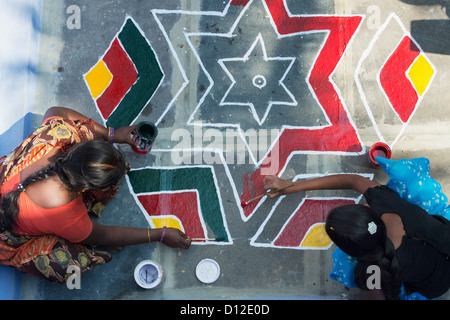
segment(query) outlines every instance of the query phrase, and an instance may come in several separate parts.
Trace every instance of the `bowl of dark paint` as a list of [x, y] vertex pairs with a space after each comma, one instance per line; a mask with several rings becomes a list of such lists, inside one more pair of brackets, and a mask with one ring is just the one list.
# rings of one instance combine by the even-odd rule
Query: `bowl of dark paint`
[[158, 134], [158, 130], [156, 126], [151, 122], [147, 121], [143, 121], [138, 124], [134, 132], [132, 137], [133, 141], [137, 143], [138, 147], [132, 147], [133, 151], [139, 154], [147, 154], [150, 152], [156, 138]]
[[390, 147], [386, 144], [382, 142], [378, 142], [374, 144], [370, 147], [369, 154], [369, 162], [373, 168], [378, 168], [380, 167], [379, 163], [374, 159], [379, 156], [388, 159], [392, 158], [391, 157], [391, 152], [392, 154]]

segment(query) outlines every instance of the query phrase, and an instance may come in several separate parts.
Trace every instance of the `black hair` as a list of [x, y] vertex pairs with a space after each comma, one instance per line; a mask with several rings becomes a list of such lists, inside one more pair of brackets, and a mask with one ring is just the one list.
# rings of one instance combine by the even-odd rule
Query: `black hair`
[[41, 181], [53, 176], [57, 175], [63, 183], [68, 191], [75, 192], [80, 192], [85, 189], [96, 190], [101, 190], [118, 183], [127, 169], [127, 164], [121, 152], [106, 142], [98, 140], [88, 140], [80, 143], [73, 147], [66, 153], [60, 156], [55, 163], [49, 165], [31, 175], [21, 183], [21, 187], [4, 195], [0, 209], [0, 233], [6, 230], [12, 231], [13, 227], [13, 223], [19, 212], [18, 200], [21, 192], [28, 186], [34, 182]]
[[393, 244], [386, 234], [386, 227], [380, 216], [367, 206], [359, 204], [341, 206], [332, 210], [327, 217], [325, 228], [332, 241], [343, 251], [358, 260], [358, 264], [355, 268], [355, 282], [358, 287], [364, 290], [368, 290], [367, 281], [371, 273], [368, 273], [368, 267], [372, 265], [379, 266], [381, 273], [381, 287], [386, 299], [397, 299], [400, 293], [401, 283], [401, 273], [399, 264], [395, 254], [395, 249]]

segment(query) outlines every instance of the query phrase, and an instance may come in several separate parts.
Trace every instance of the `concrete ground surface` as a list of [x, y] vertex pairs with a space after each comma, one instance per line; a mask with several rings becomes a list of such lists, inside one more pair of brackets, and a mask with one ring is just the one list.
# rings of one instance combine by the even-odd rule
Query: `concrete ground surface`
[[[134, 170], [122, 182], [118, 195], [106, 208], [98, 222], [109, 225], [155, 227], [162, 223], [181, 226], [189, 236], [220, 237], [225, 241], [196, 242], [188, 250], [172, 249], [158, 243], [131, 246], [113, 254], [113, 261], [85, 273], [81, 279], [81, 289], [72, 289], [23, 275], [21, 299], [360, 299], [360, 292], [330, 279], [334, 246], [323, 234], [323, 223], [328, 208], [343, 201], [364, 201], [352, 192], [309, 192], [276, 199], [259, 199], [243, 209], [241, 203], [262, 192], [261, 179], [266, 174], [276, 174], [286, 179], [296, 180], [334, 173], [359, 173], [386, 184], [388, 176], [368, 163], [368, 150], [372, 144], [382, 140], [392, 148], [392, 159], [427, 157], [431, 163], [431, 175], [442, 185], [444, 193], [450, 194], [450, 134], [449, 83], [450, 43], [446, 36], [450, 28], [450, 4], [443, 0], [335, 0], [235, 0], [231, 1], [135, 0], [121, 1], [41, 0], [33, 30], [39, 34], [34, 69], [35, 85], [31, 102], [32, 126], [36, 129], [47, 107], [60, 106], [72, 108], [103, 124], [117, 127], [148, 121], [156, 123], [159, 134], [149, 155], [138, 155], [127, 146], [119, 146]], [[165, 269], [165, 281], [160, 288], [147, 290], [136, 285], [133, 274], [137, 263], [147, 259], [155, 261]], [[196, 265], [205, 258], [214, 259], [220, 266], [220, 276], [213, 284], [205, 284], [196, 279]], [[11, 127], [2, 134], [11, 134]]]

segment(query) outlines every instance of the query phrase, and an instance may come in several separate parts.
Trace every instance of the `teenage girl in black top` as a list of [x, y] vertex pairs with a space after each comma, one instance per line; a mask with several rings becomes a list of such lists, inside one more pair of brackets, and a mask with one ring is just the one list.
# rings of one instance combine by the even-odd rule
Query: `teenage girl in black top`
[[[337, 174], [314, 179], [294, 182], [294, 186], [275, 193], [267, 193], [272, 198], [301, 191], [325, 189], [352, 189], [364, 195], [368, 205], [355, 204], [342, 206], [332, 210], [327, 217], [325, 228], [332, 241], [343, 251], [358, 260], [358, 264], [355, 269], [355, 282], [359, 288], [367, 290], [367, 278], [372, 275], [366, 269], [371, 265], [379, 265], [381, 272], [381, 289], [368, 291], [371, 298], [398, 299], [402, 281], [408, 294], [417, 292], [430, 299], [438, 297], [447, 292], [450, 286], [450, 226], [449, 221], [442, 217], [430, 215], [423, 209], [402, 199], [399, 195], [387, 186], [383, 186], [362, 176], [350, 174]], [[274, 176], [265, 176], [263, 189], [267, 190], [283, 187], [293, 183]]]

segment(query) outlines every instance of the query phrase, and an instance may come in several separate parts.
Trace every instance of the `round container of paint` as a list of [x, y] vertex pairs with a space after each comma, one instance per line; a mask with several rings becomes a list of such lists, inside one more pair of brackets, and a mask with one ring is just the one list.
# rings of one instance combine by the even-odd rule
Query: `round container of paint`
[[150, 152], [156, 138], [158, 134], [158, 130], [154, 123], [147, 121], [143, 121], [145, 122], [141, 122], [137, 125], [132, 137], [133, 141], [137, 143], [138, 147], [132, 147], [133, 151], [139, 154], [146, 154]]
[[159, 287], [164, 282], [165, 278], [165, 272], [163, 268], [158, 264], [150, 260], [144, 260], [139, 263], [136, 267], [134, 271], [134, 277], [137, 284], [141, 287], [145, 289], [153, 289]]
[[378, 156], [389, 159], [391, 158], [391, 151], [390, 147], [386, 144], [382, 142], [378, 142], [374, 144], [370, 147], [369, 154], [369, 162], [373, 168], [378, 168], [379, 166], [378, 162], [374, 159]]
[[196, 268], [196, 275], [198, 279], [202, 282], [206, 284], [209, 284], [214, 282], [219, 278], [220, 274], [220, 267], [218, 263], [214, 260], [212, 259], [202, 259], [198, 264]]

